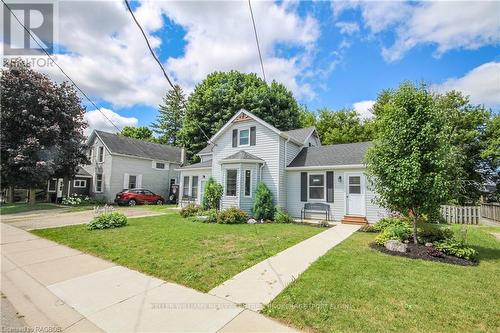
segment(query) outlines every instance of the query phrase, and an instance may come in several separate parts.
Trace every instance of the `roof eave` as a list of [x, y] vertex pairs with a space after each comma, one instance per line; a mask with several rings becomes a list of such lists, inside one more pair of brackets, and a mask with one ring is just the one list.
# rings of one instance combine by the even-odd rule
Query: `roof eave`
[[289, 166], [284, 169], [292, 171], [307, 170], [311, 170], [334, 169], [332, 170], [339, 169], [349, 169], [366, 168], [366, 164], [347, 164], [345, 165], [330, 165], [310, 166], [301, 166], [291, 167]]
[[238, 163], [254, 163], [265, 164], [265, 162], [264, 160], [250, 159], [231, 159], [227, 160], [223, 160], [219, 162], [219, 164]]

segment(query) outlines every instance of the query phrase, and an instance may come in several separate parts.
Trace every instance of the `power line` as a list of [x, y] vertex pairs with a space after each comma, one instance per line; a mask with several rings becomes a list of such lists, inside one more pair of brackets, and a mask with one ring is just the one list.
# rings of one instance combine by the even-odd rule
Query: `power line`
[[[148, 39], [146, 34], [143, 29], [141, 25], [136, 18], [129, 4], [128, 0], [124, 0], [125, 4], [135, 23], [139, 29], [146, 42], [148, 48], [152, 56], [157, 63], [160, 67], [162, 71], [164, 76], [173, 90], [178, 96], [182, 102], [185, 109], [187, 111], [187, 106], [183, 98], [178, 91], [174, 86], [162, 64], [156, 55], [151, 46]], [[210, 139], [205, 132], [201, 126], [195, 121], [195, 123], [202, 133], [206, 138], [208, 143], [216, 144], [210, 141]]]
[[255, 21], [252, 8], [251, 1], [252, 0], [248, 0], [249, 9], [250, 9], [251, 18], [253, 26], [256, 43], [259, 57], [261, 66], [262, 73], [264, 81], [266, 81], [267, 82], [264, 69], [263, 61], [260, 48], [260, 45], [257, 32]]
[[10, 7], [6, 4], [4, 0], [1, 0], [4, 5], [9, 11], [11, 14], [24, 29], [42, 50], [56, 66], [69, 80], [77, 89], [107, 120], [120, 132], [120, 130], [104, 113], [88, 96], [66, 73], [57, 63], [54, 59], [45, 49], [32, 34], [30, 30], [22, 23], [14, 13]]

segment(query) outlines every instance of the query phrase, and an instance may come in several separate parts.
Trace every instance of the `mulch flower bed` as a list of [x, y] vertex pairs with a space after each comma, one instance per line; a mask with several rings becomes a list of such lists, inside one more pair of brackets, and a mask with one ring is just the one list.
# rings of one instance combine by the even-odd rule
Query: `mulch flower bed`
[[416, 245], [412, 243], [407, 243], [407, 252], [403, 252], [391, 251], [381, 245], [374, 243], [369, 243], [371, 248], [390, 255], [405, 257], [413, 259], [420, 259], [432, 261], [442, 262], [450, 264], [465, 266], [473, 266], [478, 265], [478, 262], [468, 260], [448, 255], [438, 251], [433, 247], [426, 247], [425, 245], [419, 244]]

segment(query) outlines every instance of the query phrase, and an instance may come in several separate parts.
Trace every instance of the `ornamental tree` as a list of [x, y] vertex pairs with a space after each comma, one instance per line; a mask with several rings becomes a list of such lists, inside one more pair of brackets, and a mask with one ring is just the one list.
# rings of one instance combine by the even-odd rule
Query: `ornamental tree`
[[398, 89], [385, 91], [382, 95], [384, 100], [377, 100], [377, 136], [366, 157], [368, 175], [378, 195], [377, 201], [387, 209], [400, 212], [411, 217], [413, 225], [413, 240], [417, 244], [417, 220], [424, 214], [435, 214], [441, 205], [453, 198], [460, 185], [462, 174], [463, 155], [458, 147], [452, 144], [453, 129], [449, 124], [443, 110], [438, 107], [433, 96], [424, 85], [418, 86], [405, 81]]
[[260, 220], [272, 220], [274, 216], [275, 211], [275, 207], [273, 201], [273, 197], [272, 193], [268, 188], [263, 182], [258, 182], [255, 193], [255, 198], [253, 203], [252, 212], [255, 219]]
[[34, 204], [35, 197], [34, 190], [37, 186], [45, 186], [48, 179], [52, 177], [73, 177], [78, 165], [87, 163], [84, 130], [86, 126], [84, 119], [85, 110], [80, 100], [72, 86], [66, 83], [57, 84], [44, 75], [36, 72], [23, 62], [19, 60], [10, 63], [2, 69], [0, 80], [1, 99], [2, 103], [1, 122], [2, 126], [1, 137], [1, 176], [2, 186], [22, 186], [30, 189], [30, 203]]
[[219, 209], [220, 201], [223, 193], [223, 189], [222, 185], [216, 182], [213, 177], [209, 177], [205, 185], [203, 198], [202, 199], [202, 207], [204, 210], [213, 209]]

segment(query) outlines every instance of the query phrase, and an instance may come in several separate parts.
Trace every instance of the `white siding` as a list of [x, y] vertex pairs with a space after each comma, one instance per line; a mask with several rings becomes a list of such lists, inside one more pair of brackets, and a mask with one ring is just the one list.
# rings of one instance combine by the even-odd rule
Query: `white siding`
[[[346, 190], [345, 186], [346, 178], [345, 173], [358, 172], [364, 172], [364, 169], [350, 169], [312, 171], [312, 173], [330, 171], [334, 171], [334, 203], [327, 203], [326, 200], [321, 201], [330, 205], [331, 213], [333, 220], [338, 221], [346, 214]], [[304, 203], [300, 199], [300, 175], [301, 171], [287, 171], [287, 210], [293, 217], [300, 217], [300, 213]], [[386, 211], [373, 202], [376, 194], [368, 188], [365, 188], [365, 203], [366, 217], [369, 223], [376, 223], [381, 217], [385, 216]], [[312, 215], [313, 218], [321, 218], [324, 216], [320, 214]], [[337, 181], [340, 175], [342, 178], [342, 182]]]
[[[256, 164], [241, 164], [240, 166], [241, 170], [239, 179], [239, 183], [241, 184], [239, 193], [240, 197], [240, 208], [250, 214], [252, 213], [253, 199], [254, 201], [256, 187], [258, 180], [258, 172], [259, 166]], [[251, 170], [251, 197], [245, 197], [244, 192], [245, 170]]]
[[[111, 174], [113, 161], [113, 157], [105, 147], [103, 152], [104, 154], [104, 160], [101, 164], [97, 162], [98, 156], [98, 147], [104, 147], [104, 145], [100, 139], [96, 135], [94, 139], [90, 144], [91, 149], [93, 149], [92, 160], [90, 165], [83, 166], [83, 169], [90, 173], [92, 176], [90, 190], [89, 192], [91, 196], [109, 201], [113, 201], [116, 193], [111, 193]], [[102, 173], [102, 193], [95, 192], [95, 186], [96, 174]]]
[[208, 155], [204, 155], [200, 156], [200, 160], [201, 158], [200, 162], [204, 162], [212, 160], [212, 155], [210, 154]]
[[201, 184], [202, 181], [207, 181], [211, 174], [210, 168], [205, 170], [182, 170], [180, 173], [180, 179], [179, 184], [180, 182], [179, 205], [181, 200], [184, 195], [183, 191], [184, 185], [184, 177], [189, 177], [189, 190], [186, 196], [191, 196], [192, 182], [193, 176], [198, 176], [198, 195], [195, 200], [197, 204], [201, 204], [202, 198], [201, 189], [202, 191]]

